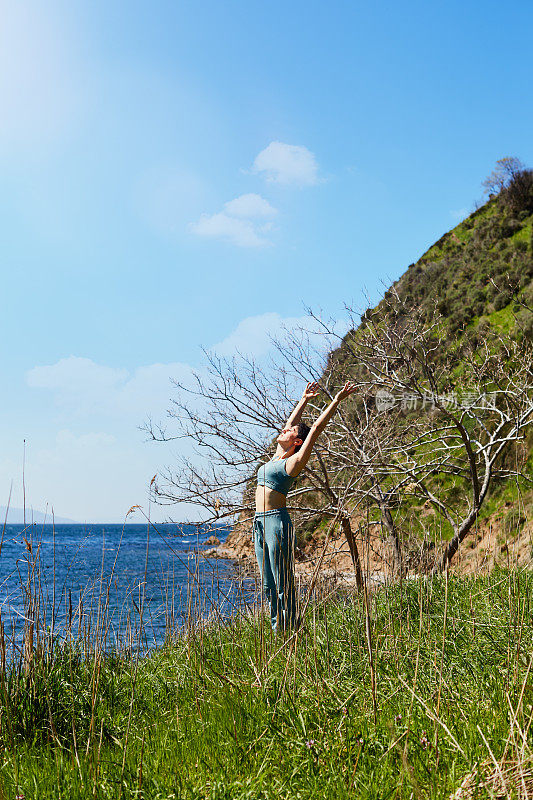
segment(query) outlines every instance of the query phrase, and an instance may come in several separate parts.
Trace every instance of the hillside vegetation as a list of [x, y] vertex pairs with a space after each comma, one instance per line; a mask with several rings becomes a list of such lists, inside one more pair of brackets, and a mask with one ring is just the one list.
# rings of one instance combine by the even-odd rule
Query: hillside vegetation
[[410, 265], [405, 273], [394, 286], [402, 298], [419, 303], [430, 316], [436, 298], [438, 311], [447, 319], [449, 334], [459, 334], [466, 326], [483, 333], [491, 326], [505, 332], [522, 332], [530, 338], [533, 334], [533, 313], [522, 306], [520, 300], [532, 305], [533, 257], [533, 212], [526, 209], [514, 214], [500, 197], [492, 199], [441, 238], [414, 264]]

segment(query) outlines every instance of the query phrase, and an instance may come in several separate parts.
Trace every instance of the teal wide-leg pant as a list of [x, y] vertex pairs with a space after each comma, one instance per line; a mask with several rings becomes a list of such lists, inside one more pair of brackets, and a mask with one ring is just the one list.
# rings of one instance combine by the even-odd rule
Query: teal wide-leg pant
[[296, 610], [294, 576], [294, 529], [288, 512], [285, 508], [279, 510], [256, 513], [253, 525], [253, 535], [255, 552], [262, 579], [262, 587], [266, 593], [270, 608], [271, 623], [273, 630], [285, 630], [295, 625]]

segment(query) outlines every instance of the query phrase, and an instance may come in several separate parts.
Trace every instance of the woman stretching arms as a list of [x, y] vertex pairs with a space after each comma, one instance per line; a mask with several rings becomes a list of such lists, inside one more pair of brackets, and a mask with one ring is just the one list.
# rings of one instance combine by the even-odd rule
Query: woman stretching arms
[[256, 496], [256, 512], [253, 525], [253, 537], [256, 556], [264, 588], [269, 602], [272, 628], [284, 630], [294, 625], [296, 609], [294, 583], [294, 532], [292, 523], [286, 507], [286, 495], [299, 474], [305, 467], [310, 457], [314, 443], [337, 409], [341, 401], [356, 391], [356, 386], [348, 381], [310, 428], [300, 420], [309, 399], [318, 395], [320, 387], [315, 383], [308, 383], [302, 396], [277, 439], [277, 448], [273, 459], [260, 467], [258, 473]]

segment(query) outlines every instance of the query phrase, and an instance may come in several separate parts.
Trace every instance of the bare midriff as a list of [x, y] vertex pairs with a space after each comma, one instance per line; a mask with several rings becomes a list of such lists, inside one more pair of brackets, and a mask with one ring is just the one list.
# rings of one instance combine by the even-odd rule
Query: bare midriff
[[286, 507], [286, 495], [283, 494], [264, 485], [258, 485], [256, 491], [256, 512], [261, 513], [267, 511], [278, 510]]

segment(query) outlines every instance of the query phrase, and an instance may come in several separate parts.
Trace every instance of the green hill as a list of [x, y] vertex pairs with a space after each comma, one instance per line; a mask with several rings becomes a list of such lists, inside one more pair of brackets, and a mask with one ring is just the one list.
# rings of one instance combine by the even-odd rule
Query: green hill
[[506, 330], [518, 328], [512, 312], [519, 315], [518, 320], [531, 338], [533, 315], [518, 303], [519, 298], [531, 302], [533, 273], [533, 213], [527, 209], [514, 214], [501, 197], [492, 199], [440, 239], [414, 264], [410, 265], [405, 273], [394, 286], [402, 297], [418, 303], [430, 314], [436, 298], [438, 311], [447, 319], [450, 333], [456, 333], [466, 326], [477, 327], [481, 323]]

